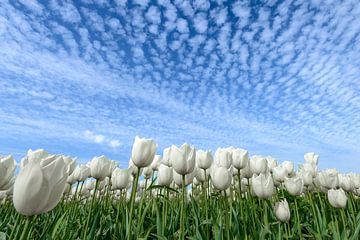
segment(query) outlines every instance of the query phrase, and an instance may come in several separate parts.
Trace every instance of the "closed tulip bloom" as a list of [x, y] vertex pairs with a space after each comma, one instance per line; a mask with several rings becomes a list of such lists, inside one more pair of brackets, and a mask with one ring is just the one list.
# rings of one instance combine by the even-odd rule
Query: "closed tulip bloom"
[[173, 180], [173, 171], [172, 167], [170, 167], [164, 164], [161, 164], [158, 169], [158, 175], [157, 177], [158, 185], [163, 186], [169, 186]]
[[20, 167], [23, 168], [29, 163], [32, 162], [39, 162], [43, 159], [47, 158], [49, 155], [49, 153], [43, 149], [39, 149], [32, 151], [34, 150], [29, 149], [26, 156], [21, 160]]
[[[182, 176], [184, 175], [179, 174], [175, 171], [173, 171], [173, 179], [175, 183], [178, 187], [182, 187]], [[186, 186], [190, 184], [191, 184], [194, 178], [194, 172], [190, 172], [192, 173], [185, 175], [185, 186]]]
[[344, 190], [347, 192], [351, 192], [354, 188], [353, 183], [352, 183], [350, 175], [340, 174], [338, 175], [339, 181], [339, 186]]
[[144, 167], [143, 170], [142, 174], [143, 174], [146, 179], [150, 179], [153, 173], [152, 167], [150, 166], [146, 166], [148, 167]]
[[12, 185], [15, 171], [16, 166], [16, 162], [15, 161], [11, 155], [5, 157], [1, 157], [0, 155], [0, 191], [3, 190], [7, 190]]
[[217, 190], [222, 191], [228, 188], [230, 188], [229, 187], [231, 183], [232, 177], [229, 171], [226, 167], [221, 166], [215, 168], [212, 173], [211, 178], [213, 185]]
[[274, 212], [277, 219], [282, 222], [288, 222], [290, 219], [290, 211], [288, 203], [286, 199], [283, 199], [285, 200], [276, 203], [274, 207]]
[[233, 166], [237, 169], [241, 169], [245, 168], [249, 160], [248, 155], [248, 151], [244, 149], [238, 148], [234, 150], [233, 149], [232, 154]]
[[14, 184], [13, 203], [15, 208], [20, 214], [28, 216], [34, 215], [47, 212], [53, 209], [58, 203], [60, 201], [65, 188], [66, 182], [68, 176], [66, 170], [67, 167], [62, 157], [49, 157], [44, 159], [41, 162], [33, 161], [27, 164], [21, 171], [19, 175], [18, 175]]
[[328, 198], [330, 205], [334, 207], [335, 208], [345, 208], [347, 203], [347, 197], [343, 189], [332, 189], [328, 190]]
[[255, 155], [251, 157], [249, 161], [250, 163], [250, 168], [251, 172], [255, 174], [266, 173], [268, 169], [267, 166], [267, 161], [265, 157]]
[[108, 158], [103, 155], [102, 156], [96, 157], [94, 157], [91, 161], [89, 165], [91, 174], [92, 177], [96, 179], [101, 181], [105, 179], [106, 176], [107, 178], [112, 162]]
[[154, 158], [157, 147], [157, 145], [154, 140], [150, 139], [140, 138], [136, 135], [135, 140], [132, 149], [132, 160], [135, 166], [142, 168], [151, 165], [152, 162]]
[[311, 172], [305, 171], [300, 171], [299, 176], [300, 174], [300, 176], [303, 180], [305, 186], [309, 186], [313, 184], [313, 176]]
[[117, 189], [121, 190], [126, 189], [129, 184], [129, 182], [131, 178], [131, 174], [129, 169], [124, 169], [116, 168], [112, 173], [111, 179], [112, 181], [112, 189]]
[[165, 148], [163, 151], [162, 163], [161, 161], [161, 163], [169, 167], [172, 167], [171, 160], [171, 147], [167, 147], [169, 148]]
[[270, 156], [267, 156], [266, 158], [269, 171], [272, 172], [274, 168], [278, 165], [276, 159]]
[[281, 166], [282, 164], [282, 166], [286, 171], [287, 175], [291, 175], [293, 173], [294, 167], [293, 163], [289, 161], [286, 161], [282, 162]]
[[107, 175], [107, 177], [111, 178], [112, 174], [112, 173], [118, 166], [118, 162], [115, 160], [110, 160], [110, 163]]
[[215, 153], [214, 155], [215, 161], [217, 165], [218, 166], [222, 166], [228, 169], [229, 169], [232, 163], [232, 153], [228, 150], [230, 149], [222, 148], [218, 148]]
[[90, 169], [89, 167], [83, 164], [79, 165], [77, 165], [72, 175], [75, 181], [85, 181], [90, 175], [91, 174]]
[[255, 175], [254, 174], [251, 180], [253, 193], [258, 197], [263, 199], [270, 198], [273, 194], [274, 189], [274, 185], [272, 177], [270, 174], [265, 174], [261, 173], [261, 174], [257, 176]]
[[360, 188], [360, 174], [353, 173], [349, 173], [349, 175], [351, 179], [352, 183], [355, 189], [356, 187], [356, 189]]
[[311, 173], [313, 177], [315, 177], [317, 173], [317, 166], [309, 163], [305, 163], [299, 166], [299, 168], [300, 170], [309, 172]]
[[281, 165], [276, 166], [278, 167], [273, 168], [272, 174], [275, 181], [279, 182], [281, 183], [285, 181], [285, 177], [287, 176], [287, 172], [285, 168]]
[[304, 158], [305, 162], [313, 165], [317, 165], [318, 164], [319, 156], [320, 155], [313, 153], [315, 152], [308, 152], [310, 153], [305, 153]]
[[213, 161], [213, 158], [211, 152], [209, 151], [198, 150], [196, 153], [196, 164], [198, 168], [203, 169], [209, 169]]
[[207, 172], [204, 171], [206, 170], [199, 168], [197, 168], [195, 169], [196, 173], [195, 177], [200, 183], [205, 182], [206, 178], [206, 177], [209, 173], [209, 171]]
[[286, 178], [285, 183], [285, 187], [289, 194], [293, 196], [298, 196], [302, 194], [304, 184], [302, 178], [301, 178], [297, 176], [296, 177], [290, 178]]
[[241, 177], [247, 178], [248, 179], [252, 177], [253, 175], [252, 171], [250, 169], [250, 163], [248, 162], [245, 167], [246, 168], [241, 169], [240, 172]]
[[153, 171], [157, 171], [160, 164], [161, 164], [162, 160], [162, 159], [161, 155], [155, 155], [152, 164], [151, 162], [151, 167]]
[[182, 175], [186, 175], [192, 173], [195, 167], [195, 164], [196, 152], [195, 148], [186, 143], [184, 143], [179, 149], [176, 145], [172, 145], [171, 150], [171, 160], [173, 169], [179, 174]]
[[319, 173], [317, 177], [318, 180], [321, 186], [326, 188], [329, 189], [334, 189], [338, 187], [339, 180], [338, 177], [338, 172], [334, 169], [328, 169], [324, 171]]

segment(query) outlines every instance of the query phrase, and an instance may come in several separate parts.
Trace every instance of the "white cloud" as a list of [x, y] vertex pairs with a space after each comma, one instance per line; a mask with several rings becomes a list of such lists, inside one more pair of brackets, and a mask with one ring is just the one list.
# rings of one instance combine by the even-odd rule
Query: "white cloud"
[[120, 141], [116, 139], [112, 139], [101, 134], [97, 134], [92, 131], [88, 130], [87, 129], [84, 133], [84, 137], [88, 140], [95, 143], [101, 144], [105, 144], [113, 148], [117, 148], [121, 146], [122, 145]]

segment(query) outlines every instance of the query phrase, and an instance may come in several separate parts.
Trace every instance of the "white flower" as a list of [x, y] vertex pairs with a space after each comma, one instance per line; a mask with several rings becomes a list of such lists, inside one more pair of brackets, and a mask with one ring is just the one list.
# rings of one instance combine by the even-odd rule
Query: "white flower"
[[285, 200], [276, 203], [274, 207], [274, 209], [275, 215], [278, 220], [282, 222], [288, 222], [290, 218], [290, 211], [288, 203], [286, 199], [283, 199]]
[[218, 148], [215, 153], [214, 155], [215, 161], [217, 165], [218, 166], [222, 166], [228, 169], [229, 169], [232, 163], [232, 154], [230, 150], [226, 148]]
[[132, 149], [132, 160], [135, 166], [142, 168], [150, 165], [152, 162], [154, 158], [157, 147], [157, 144], [151, 139], [140, 138], [136, 135]]
[[169, 186], [170, 184], [173, 180], [173, 171], [172, 167], [168, 167], [167, 165], [163, 164], [161, 164], [158, 169], [158, 175], [157, 177], [158, 185], [163, 186]]
[[92, 177], [101, 181], [110, 174], [109, 173], [112, 164], [111, 160], [110, 160], [103, 155], [102, 156], [96, 157], [93, 158], [90, 163], [89, 166], [91, 174]]
[[130, 170], [128, 169], [124, 169], [116, 168], [112, 173], [111, 179], [112, 181], [112, 189], [119, 189], [121, 190], [126, 189], [129, 184], [131, 180]]
[[261, 156], [255, 155], [251, 157], [249, 161], [250, 163], [250, 168], [251, 172], [255, 174], [266, 173], [268, 169], [267, 166], [267, 162], [266, 158], [265, 158]]
[[248, 155], [248, 151], [244, 149], [238, 148], [234, 150], [233, 149], [232, 154], [233, 166], [237, 169], [241, 169], [245, 168], [249, 160]]
[[298, 196], [302, 194], [304, 184], [302, 178], [301, 178], [297, 176], [296, 177], [290, 178], [286, 178], [285, 182], [285, 186], [289, 194], [293, 196]]
[[171, 160], [173, 169], [179, 174], [182, 175], [186, 175], [192, 173], [195, 167], [195, 162], [196, 152], [195, 148], [186, 143], [184, 143], [179, 149], [176, 145], [172, 145], [171, 150]]
[[329, 190], [328, 191], [328, 199], [330, 204], [335, 208], [345, 208], [346, 206], [347, 201], [347, 197], [343, 189], [339, 189], [333, 190], [335, 189], [331, 189]]
[[304, 157], [305, 162], [313, 165], [317, 165], [318, 164], [319, 156], [320, 155], [313, 153], [315, 152], [308, 152], [310, 153], [306, 153], [305, 152]]
[[9, 189], [12, 185], [14, 180], [14, 175], [16, 166], [16, 162], [15, 161], [11, 155], [5, 157], [1, 157], [0, 155], [0, 191]]
[[205, 169], [209, 169], [213, 161], [213, 158], [210, 151], [208, 151], [198, 150], [196, 153], [196, 164], [198, 168]]
[[257, 196], [257, 197], [265, 199], [266, 198], [270, 198], [273, 194], [274, 189], [274, 185], [273, 180], [270, 174], [265, 174], [261, 173], [261, 174], [257, 176], [255, 175], [254, 174], [251, 180], [253, 193]]
[[219, 167], [215, 167], [212, 172], [211, 179], [214, 186], [217, 190], [222, 191], [228, 188], [230, 188], [229, 187], [231, 183], [232, 177], [229, 171], [226, 167], [221, 166]]

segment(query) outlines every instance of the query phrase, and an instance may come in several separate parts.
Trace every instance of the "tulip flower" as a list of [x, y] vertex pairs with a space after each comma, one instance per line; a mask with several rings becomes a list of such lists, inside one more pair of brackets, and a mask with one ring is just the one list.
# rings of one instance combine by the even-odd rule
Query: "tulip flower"
[[215, 153], [214, 155], [215, 161], [218, 166], [222, 166], [228, 169], [229, 169], [232, 163], [232, 153], [228, 150], [230, 149], [222, 148], [218, 148]]
[[212, 172], [211, 179], [214, 186], [217, 190], [222, 191], [226, 189], [230, 186], [232, 178], [230, 173], [228, 169], [225, 167], [221, 166], [219, 167], [215, 167], [213, 171]]
[[172, 167], [168, 167], [167, 165], [163, 164], [161, 164], [158, 169], [158, 175], [157, 177], [158, 185], [163, 186], [169, 186], [170, 184], [173, 180], [173, 171]]
[[252, 171], [250, 169], [250, 163], [248, 162], [244, 168], [240, 170], [240, 174], [242, 178], [243, 177], [248, 179], [252, 177], [253, 175]]
[[64, 161], [67, 166], [67, 174], [70, 176], [73, 172], [76, 166], [76, 159], [74, 159], [69, 156], [61, 155]]
[[84, 181], [90, 176], [91, 172], [89, 167], [83, 164], [79, 165], [77, 165], [72, 175], [75, 181], [81, 182]]
[[195, 167], [195, 164], [196, 152], [195, 148], [186, 143], [185, 143], [179, 148], [174, 145], [172, 145], [171, 150], [171, 160], [173, 169], [179, 174], [182, 175], [186, 175], [192, 173]]
[[143, 170], [142, 174], [143, 174], [146, 179], [150, 179], [153, 173], [153, 170], [151, 166], [146, 166], [148, 167], [144, 167]]
[[14, 184], [13, 201], [16, 210], [21, 214], [29, 216], [47, 212], [53, 209], [57, 205], [61, 198], [66, 184], [67, 176], [67, 167], [62, 157], [50, 156], [39, 161], [31, 161], [25, 165], [17, 177]]
[[343, 189], [330, 189], [327, 194], [330, 205], [334, 207], [335, 208], [345, 208], [346, 206], [347, 201], [347, 197]]
[[273, 169], [278, 165], [276, 159], [270, 156], [268, 156], [266, 157], [267, 163], [267, 165], [270, 172], [272, 172]]
[[213, 158], [210, 151], [208, 151], [198, 150], [196, 153], [196, 164], [198, 168], [203, 169], [209, 169], [213, 161]]
[[206, 170], [200, 168], [196, 168], [195, 171], [196, 172], [195, 177], [200, 183], [205, 182], [209, 173], [209, 170], [207, 173]]
[[339, 184], [340, 188], [341, 188], [347, 192], [351, 192], [354, 188], [353, 183], [351, 179], [350, 175], [340, 174], [338, 176], [339, 180]]
[[42, 149], [38, 149], [34, 151], [33, 151], [30, 149], [29, 149], [26, 156], [21, 160], [20, 167], [23, 168], [29, 163], [32, 162], [39, 162], [43, 159], [47, 158], [49, 155], [50, 154], [46, 151]]
[[319, 173], [317, 177], [317, 179], [322, 187], [329, 189], [334, 189], [338, 187], [339, 181], [338, 176], [338, 172], [334, 169], [328, 169], [324, 171]]
[[236, 148], [238, 149], [233, 150], [232, 154], [233, 166], [237, 169], [241, 169], [245, 168], [249, 160], [248, 155], [248, 151], [240, 148]]
[[161, 163], [169, 167], [171, 167], [172, 166], [171, 161], [171, 147], [167, 147], [169, 148], [165, 148], [163, 151], [163, 155]]
[[357, 189], [360, 188], [360, 174], [352, 173], [347, 174], [349, 175], [353, 186]]
[[96, 157], [93, 158], [90, 163], [89, 166], [91, 174], [92, 177], [96, 179], [101, 181], [105, 179], [109, 174], [109, 172], [111, 168], [112, 163], [111, 160], [110, 160], [103, 155], [102, 156]]
[[268, 169], [267, 166], [267, 161], [265, 157], [255, 155], [251, 157], [249, 161], [250, 163], [250, 168], [251, 172], [255, 174], [266, 173]]
[[260, 173], [258, 176], [254, 175], [253, 176], [251, 180], [253, 193], [258, 197], [264, 199], [269, 198], [272, 196], [274, 189], [274, 185], [272, 177], [270, 174], [266, 174]]
[[299, 165], [299, 169], [302, 171], [305, 171], [311, 173], [313, 177], [315, 177], [317, 173], [317, 166], [309, 163], [305, 163], [301, 165]]
[[150, 139], [140, 138], [136, 135], [132, 149], [132, 160], [135, 166], [142, 168], [151, 165], [152, 162], [154, 158], [157, 147], [157, 145], [154, 140]]
[[274, 212], [277, 219], [282, 222], [288, 222], [290, 219], [290, 211], [288, 203], [286, 199], [283, 199], [285, 200], [276, 203], [274, 207]]
[[0, 191], [9, 189], [12, 185], [14, 180], [14, 175], [16, 166], [16, 162], [15, 161], [11, 155], [5, 157], [1, 157], [0, 155]]
[[162, 159], [161, 155], [155, 155], [153, 160], [151, 164], [151, 167], [153, 171], [158, 171], [158, 167], [159, 167], [162, 161]]
[[285, 185], [285, 187], [289, 194], [293, 196], [298, 196], [302, 194], [304, 184], [302, 178], [301, 178], [297, 176], [296, 177], [290, 178], [286, 178], [284, 183]]
[[128, 169], [124, 169], [116, 168], [112, 173], [111, 179], [112, 181], [112, 189], [117, 189], [121, 190], [126, 189], [129, 184], [131, 177], [130, 170]]
[[284, 163], [283, 161], [281, 165], [286, 171], [287, 175], [291, 175], [293, 173], [294, 167], [293, 163], [289, 161], [284, 161]]
[[284, 182], [285, 178], [287, 174], [287, 172], [285, 168], [281, 165], [279, 165], [274, 168], [273, 167], [272, 173], [274, 180], [281, 183]]
[[313, 184], [313, 177], [312, 173], [308, 171], [303, 170], [299, 172], [299, 176], [303, 179], [303, 182], [305, 186], [309, 186]]
[[305, 153], [304, 158], [305, 162], [313, 165], [317, 165], [318, 164], [319, 156], [320, 155], [318, 155], [313, 152], [308, 152], [310, 153]]
[[[173, 174], [173, 179], [175, 183], [178, 187], [182, 187], [183, 185], [182, 176], [184, 176], [184, 175], [178, 174], [174, 169]], [[190, 172], [192, 173], [185, 175], [185, 185], [183, 186], [185, 187], [192, 183], [192, 182], [194, 178], [194, 172]]]

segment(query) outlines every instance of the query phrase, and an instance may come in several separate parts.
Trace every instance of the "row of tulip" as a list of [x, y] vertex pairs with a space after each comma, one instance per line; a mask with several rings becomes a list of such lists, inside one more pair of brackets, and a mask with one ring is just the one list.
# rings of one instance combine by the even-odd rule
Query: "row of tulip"
[[[135, 137], [128, 168], [120, 169], [117, 162], [103, 156], [95, 157], [86, 164], [76, 164], [76, 159], [62, 155], [53, 155], [41, 149], [29, 151], [19, 164], [19, 174], [15, 177], [16, 161], [10, 156], [0, 158], [0, 188], [1, 214], [0, 233], [12, 239], [24, 239], [46, 237], [67, 236], [71, 239], [116, 238], [122, 239], [149, 236], [160, 238], [240, 238], [305, 238], [309, 237], [320, 239], [330, 236], [337, 238], [358, 238], [360, 229], [359, 199], [360, 193], [360, 174], [353, 173], [342, 174], [333, 169], [318, 171], [317, 167], [319, 156], [313, 152], [304, 154], [305, 162], [295, 171], [293, 163], [287, 160], [279, 164], [274, 158], [255, 155], [249, 157], [248, 151], [235, 147], [218, 148], [213, 156], [210, 151], [198, 150], [186, 143], [179, 147], [174, 145], [164, 149], [163, 155], [156, 155], [157, 145], [153, 140]], [[80, 219], [86, 219], [79, 222], [80, 228], [61, 223], [69, 221], [76, 222]], [[101, 221], [111, 218], [106, 226], [101, 226]], [[191, 231], [190, 222], [198, 226]], [[36, 225], [43, 226], [41, 230], [37, 229]], [[262, 218], [254, 218], [258, 214]]]

